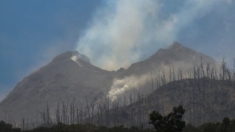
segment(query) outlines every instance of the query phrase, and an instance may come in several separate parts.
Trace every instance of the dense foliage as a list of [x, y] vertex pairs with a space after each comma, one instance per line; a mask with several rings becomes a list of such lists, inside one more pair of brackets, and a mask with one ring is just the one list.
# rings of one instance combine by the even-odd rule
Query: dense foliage
[[21, 132], [21, 129], [17, 128], [13, 128], [11, 124], [5, 123], [4, 121], [0, 121], [0, 132]]
[[183, 128], [185, 127], [185, 123], [182, 119], [185, 112], [184, 108], [181, 106], [177, 106], [179, 107], [174, 107], [172, 112], [171, 112], [167, 115], [166, 116], [162, 116], [159, 112], [154, 111], [150, 113], [150, 124], [152, 124], [158, 132], [182, 132]]

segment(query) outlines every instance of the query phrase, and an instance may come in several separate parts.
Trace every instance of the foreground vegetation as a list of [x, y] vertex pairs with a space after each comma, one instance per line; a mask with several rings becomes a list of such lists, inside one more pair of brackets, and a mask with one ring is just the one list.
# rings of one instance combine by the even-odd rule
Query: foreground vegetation
[[195, 127], [191, 125], [190, 124], [185, 127], [183, 132], [235, 132], [235, 119], [231, 120], [228, 118], [224, 118], [222, 122], [212, 123], [206, 123], [198, 127]]
[[[157, 130], [151, 129], [144, 129], [135, 127], [127, 128], [123, 127], [125, 126], [117, 126], [108, 128], [108, 127], [101, 126], [97, 126], [89, 124], [81, 125], [83, 124], [75, 124], [71, 125], [59, 124], [49, 128], [45, 127], [41, 127], [33, 129], [34, 130], [22, 131], [21, 129], [17, 128], [12, 128], [10, 124], [5, 124], [2, 120], [0, 123], [0, 132], [154, 132]], [[183, 132], [235, 132], [235, 120], [231, 120], [230, 122], [229, 118], [225, 118], [221, 123], [206, 123], [198, 127], [195, 127], [189, 124], [183, 130]], [[168, 132], [166, 131], [158, 131], [161, 132]]]
[[206, 123], [198, 127], [194, 127], [194, 126], [189, 124], [185, 127], [185, 121], [182, 119], [185, 112], [184, 108], [181, 106], [177, 106], [179, 107], [174, 107], [172, 112], [165, 116], [161, 115], [160, 113], [156, 111], [152, 111], [149, 116], [149, 120], [150, 120], [149, 124], [151, 124], [155, 127], [151, 128], [145, 128], [136, 127], [134, 126], [129, 128], [125, 128], [123, 125], [119, 126], [109, 127], [102, 126], [98, 126], [91, 124], [76, 124], [68, 125], [61, 123], [57, 123], [59, 124], [49, 127], [38, 127], [34, 129], [30, 130], [22, 130], [19, 128], [13, 128], [11, 124], [8, 124], [3, 121], [0, 122], [0, 132], [155, 132], [153, 131], [162, 132], [235, 132], [235, 118], [234, 120], [230, 120], [230, 119], [226, 117], [221, 121], [223, 122], [211, 123]]

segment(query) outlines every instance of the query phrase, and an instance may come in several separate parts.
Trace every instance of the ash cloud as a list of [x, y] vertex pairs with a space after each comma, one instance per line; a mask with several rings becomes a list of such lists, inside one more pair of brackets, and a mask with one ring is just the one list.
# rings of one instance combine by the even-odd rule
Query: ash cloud
[[195, 19], [202, 17], [213, 10], [222, 3], [226, 3], [229, 1], [219, 0], [190, 0], [184, 1], [179, 10], [166, 17], [162, 17], [161, 13], [164, 6], [164, 1], [160, 0], [117, 0], [119, 1], [104, 0], [104, 6], [98, 9], [94, 15], [87, 29], [79, 39], [77, 46], [78, 51], [88, 56], [95, 65], [107, 70], [116, 70], [122, 67], [126, 68], [132, 63], [146, 58], [155, 52], [160, 48], [165, 48], [175, 40], [177, 40], [177, 34], [183, 29], [195, 21]]

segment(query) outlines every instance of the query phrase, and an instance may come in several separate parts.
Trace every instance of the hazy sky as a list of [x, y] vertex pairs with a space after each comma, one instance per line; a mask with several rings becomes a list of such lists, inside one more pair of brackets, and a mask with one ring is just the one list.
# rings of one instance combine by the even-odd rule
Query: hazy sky
[[[164, 48], [171, 44], [172, 41], [177, 41], [186, 46], [211, 56], [218, 60], [220, 60], [224, 54], [228, 61], [232, 62], [232, 58], [235, 57], [235, 0], [135, 0], [118, 0], [116, 1], [108, 0], [16, 0], [0, 0], [0, 76], [0, 100], [20, 81], [26, 76], [34, 70], [46, 64], [55, 56], [69, 50], [78, 50], [90, 57], [94, 64], [106, 69], [112, 70], [121, 66], [127, 67], [131, 63], [145, 58], [154, 53], [160, 48]], [[119, 56], [121, 51], [123, 51], [123, 55]]]

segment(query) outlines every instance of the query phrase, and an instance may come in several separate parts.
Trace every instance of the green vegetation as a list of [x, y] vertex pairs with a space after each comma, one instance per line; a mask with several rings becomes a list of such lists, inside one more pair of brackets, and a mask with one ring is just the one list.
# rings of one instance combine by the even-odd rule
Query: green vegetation
[[21, 132], [21, 129], [17, 128], [13, 128], [11, 124], [5, 123], [4, 121], [0, 121], [0, 132]]
[[183, 115], [185, 112], [185, 111], [182, 106], [178, 106], [180, 107], [175, 107], [173, 108], [173, 112], [169, 113], [167, 116], [163, 116], [158, 112], [154, 111], [150, 113], [150, 124], [152, 124], [158, 132], [182, 132], [183, 128], [185, 127], [185, 123], [182, 119]]

